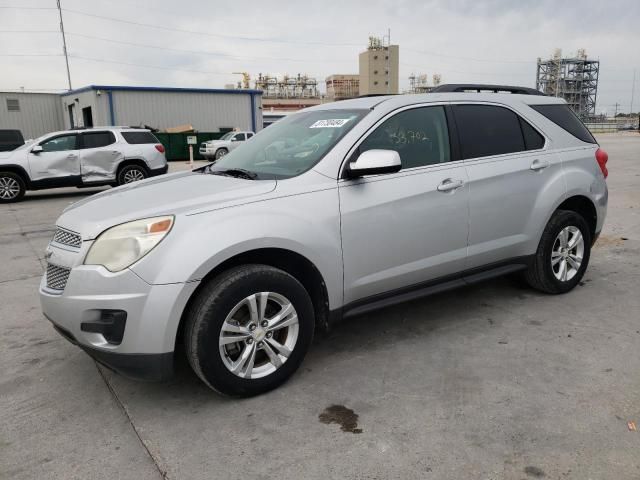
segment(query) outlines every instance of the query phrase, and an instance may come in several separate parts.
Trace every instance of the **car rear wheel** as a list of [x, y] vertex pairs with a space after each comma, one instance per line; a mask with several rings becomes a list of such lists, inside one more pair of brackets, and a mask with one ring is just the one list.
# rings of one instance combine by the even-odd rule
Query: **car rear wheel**
[[11, 172], [0, 172], [0, 203], [6, 203], [15, 202], [21, 199], [25, 195], [26, 187], [24, 180], [18, 174]]
[[228, 150], [224, 148], [221, 148], [217, 150], [215, 154], [215, 159], [217, 160], [221, 158], [227, 154], [228, 152]]
[[117, 179], [118, 185], [122, 185], [142, 180], [148, 177], [148, 173], [147, 169], [139, 165], [128, 165], [120, 169]]
[[543, 233], [533, 262], [526, 272], [525, 277], [530, 286], [541, 291], [554, 294], [565, 293], [573, 289], [581, 280], [586, 270], [590, 258], [591, 240], [590, 229], [582, 216], [572, 211], [559, 210], [554, 213]]
[[264, 265], [246, 265], [231, 269], [206, 284], [194, 300], [188, 312], [185, 334], [185, 346], [188, 359], [194, 371], [209, 387], [223, 394], [233, 396], [250, 396], [260, 394], [275, 388], [287, 380], [301, 364], [311, 344], [315, 323], [312, 303], [308, 293], [299, 281], [282, 270]]

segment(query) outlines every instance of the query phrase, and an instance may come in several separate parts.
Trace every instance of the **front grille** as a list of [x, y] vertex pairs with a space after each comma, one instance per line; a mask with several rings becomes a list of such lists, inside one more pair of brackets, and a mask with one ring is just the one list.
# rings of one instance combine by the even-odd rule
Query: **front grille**
[[47, 266], [46, 277], [46, 283], [48, 288], [56, 290], [64, 290], [70, 273], [70, 269], [62, 267], [49, 263]]
[[78, 234], [58, 227], [55, 232], [53, 239], [54, 242], [64, 245], [70, 246], [76, 248], [80, 248], [82, 241], [81, 236]]

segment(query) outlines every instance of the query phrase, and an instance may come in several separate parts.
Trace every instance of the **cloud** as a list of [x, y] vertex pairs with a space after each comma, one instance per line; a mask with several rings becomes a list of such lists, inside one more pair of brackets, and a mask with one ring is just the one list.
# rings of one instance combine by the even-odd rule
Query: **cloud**
[[[584, 47], [590, 57], [601, 59], [601, 80], [598, 95], [598, 110], [611, 109], [617, 101], [628, 111], [633, 71], [640, 63], [637, 46], [640, 42], [637, 20], [640, 16], [640, 3], [635, 0], [613, 2], [532, 0], [515, 2], [508, 0], [422, 1], [418, 0], [326, 2], [248, 1], [236, 3], [204, 0], [129, 2], [125, 0], [100, 1], [63, 0], [74, 87], [93, 83], [168, 86], [219, 87], [240, 79], [231, 72], [248, 71], [254, 78], [259, 73], [307, 73], [321, 80], [333, 73], [358, 73], [358, 53], [366, 46], [368, 35], [382, 36], [390, 27], [392, 43], [400, 44], [400, 86], [407, 88], [409, 73], [440, 73], [445, 82], [507, 83], [534, 86], [536, 57], [549, 57], [557, 46], [569, 55]], [[0, 33], [0, 54], [61, 54], [62, 49], [56, 10], [0, 10], [0, 30], [46, 30], [50, 33]], [[58, 89], [67, 86], [63, 57], [0, 57], [1, 67], [0, 88]], [[51, 7], [46, 0], [22, 0], [12, 4], [24, 7]], [[100, 16], [163, 27], [156, 28], [104, 19]]]

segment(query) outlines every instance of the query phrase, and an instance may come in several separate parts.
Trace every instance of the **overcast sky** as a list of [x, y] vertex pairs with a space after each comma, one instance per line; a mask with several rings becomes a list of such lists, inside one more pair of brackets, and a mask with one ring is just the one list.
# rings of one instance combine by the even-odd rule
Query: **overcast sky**
[[[73, 87], [97, 84], [197, 87], [221, 87], [240, 78], [230, 72], [247, 71], [255, 78], [258, 73], [285, 74], [307, 73], [323, 81], [328, 74], [358, 72], [358, 53], [366, 47], [368, 35], [383, 36], [390, 27], [392, 43], [400, 45], [400, 89], [408, 88], [408, 75], [441, 73], [444, 83], [475, 82], [535, 86], [536, 59], [550, 57], [555, 48], [562, 48], [564, 54], [573, 55], [580, 48], [585, 48], [589, 57], [601, 60], [597, 110], [612, 112], [617, 101], [619, 111], [629, 112], [633, 72], [637, 69], [634, 111], [640, 110], [640, 0], [581, 1], [477, 0], [445, 1], [412, 0], [376, 1], [290, 1], [138, 0], [62, 0]], [[0, 89], [66, 89], [67, 83], [63, 56], [8, 56], [13, 55], [61, 55], [62, 49], [58, 15], [54, 0], [0, 0]]]

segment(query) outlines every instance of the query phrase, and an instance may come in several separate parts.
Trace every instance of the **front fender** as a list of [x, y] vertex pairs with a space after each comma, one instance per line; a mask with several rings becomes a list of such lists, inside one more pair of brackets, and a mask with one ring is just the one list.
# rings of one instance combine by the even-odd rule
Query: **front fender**
[[326, 284], [330, 308], [336, 308], [341, 305], [343, 292], [339, 213], [337, 188], [329, 189], [250, 203], [240, 206], [211, 211], [177, 218], [174, 229], [157, 248], [131, 268], [146, 281], [153, 284], [162, 284], [198, 281], [223, 262], [237, 255], [257, 249], [276, 248], [292, 251], [308, 259], [318, 269]]

